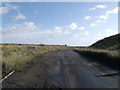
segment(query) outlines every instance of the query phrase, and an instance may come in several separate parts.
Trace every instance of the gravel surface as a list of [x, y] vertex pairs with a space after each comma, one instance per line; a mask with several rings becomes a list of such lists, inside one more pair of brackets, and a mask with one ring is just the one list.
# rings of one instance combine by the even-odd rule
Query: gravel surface
[[[52, 52], [44, 55], [40, 57], [38, 62], [34, 64], [31, 64], [21, 71], [17, 71], [5, 80], [3, 82], [3, 88], [117, 88], [118, 86], [118, 75], [112, 75], [113, 74], [117, 72], [109, 69], [109, 74], [107, 71], [106, 67], [103, 67], [101, 70], [102, 65], [97, 64], [99, 63], [94, 63], [90, 62], [84, 58], [76, 52], [72, 50], [59, 50], [61, 51]], [[109, 75], [110, 73], [111, 75]]]

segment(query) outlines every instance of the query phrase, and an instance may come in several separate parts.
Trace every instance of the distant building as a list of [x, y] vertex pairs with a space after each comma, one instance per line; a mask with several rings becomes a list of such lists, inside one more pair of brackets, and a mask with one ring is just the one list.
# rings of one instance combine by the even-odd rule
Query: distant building
[[36, 48], [33, 46], [28, 46], [27, 49], [30, 50], [34, 50]]

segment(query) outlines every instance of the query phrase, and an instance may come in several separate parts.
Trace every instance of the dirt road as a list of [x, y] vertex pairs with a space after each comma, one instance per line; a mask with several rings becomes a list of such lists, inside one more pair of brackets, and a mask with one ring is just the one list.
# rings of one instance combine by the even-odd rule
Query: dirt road
[[[30, 65], [23, 70], [15, 73], [5, 80], [3, 82], [3, 88], [43, 88], [45, 87], [50, 88], [54, 87], [65, 88], [117, 88], [118, 84], [118, 78], [116, 75], [112, 76], [109, 76], [109, 74], [113, 73], [114, 73], [113, 71], [109, 70], [109, 73], [107, 73], [94, 66], [98, 64], [94, 64], [91, 62], [89, 62], [78, 54], [78, 53], [72, 50], [62, 50], [60, 51], [52, 52], [44, 55], [40, 57], [38, 62], [35, 64]], [[104, 74], [108, 74], [108, 75], [105, 76]]]

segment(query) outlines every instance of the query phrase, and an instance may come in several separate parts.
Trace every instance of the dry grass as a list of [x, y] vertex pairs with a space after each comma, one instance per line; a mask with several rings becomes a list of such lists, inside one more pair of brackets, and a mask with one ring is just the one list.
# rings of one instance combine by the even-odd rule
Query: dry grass
[[[3, 61], [3, 67], [2, 69], [3, 77], [7, 74], [13, 70], [22, 70], [27, 64], [31, 63], [35, 63], [40, 55], [50, 52], [62, 49], [64, 49], [67, 47], [63, 46], [56, 46], [40, 45], [25, 45], [9, 44], [3, 44], [1, 48], [0, 49], [2, 49], [2, 58], [1, 62], [2, 60], [1, 64]], [[27, 46], [35, 46], [35, 49], [33, 50], [29, 50], [28, 51]]]
[[117, 69], [118, 70], [119, 69], [120, 57], [118, 54], [118, 50], [109, 50], [97, 49], [83, 48], [75, 48], [75, 51], [79, 52], [80, 54], [87, 58], [93, 59], [91, 60], [93, 61], [97, 62], [96, 61], [105, 65], [113, 69]]

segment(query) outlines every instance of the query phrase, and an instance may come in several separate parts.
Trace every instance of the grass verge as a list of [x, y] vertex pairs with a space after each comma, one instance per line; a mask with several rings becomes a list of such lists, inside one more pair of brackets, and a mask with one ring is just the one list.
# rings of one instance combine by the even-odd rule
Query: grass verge
[[79, 53], [81, 54], [79, 55], [85, 56], [83, 57], [89, 58], [92, 60], [90, 61], [97, 62], [98, 62], [107, 66], [113, 69], [118, 70], [119, 70], [120, 60], [120, 56], [119, 58], [118, 51], [117, 50], [113, 51], [108, 50], [96, 49], [82, 48], [81, 50], [80, 48], [78, 49], [78, 48], [74, 50], [77, 51]]
[[[13, 44], [3, 44], [1, 48], [2, 48], [2, 74], [3, 78], [5, 76], [10, 72], [14, 70], [15, 71], [21, 70], [27, 65], [31, 63], [35, 63], [39, 58], [40, 55], [50, 52], [62, 49], [64, 49], [67, 47], [65, 46], [54, 46], [50, 45], [52, 46], [47, 45], [23, 45], [19, 44], [21, 45], [16, 44], [12, 45]], [[31, 47], [29, 46], [33, 46], [36, 48], [32, 50], [27, 49], [28, 46]]]

